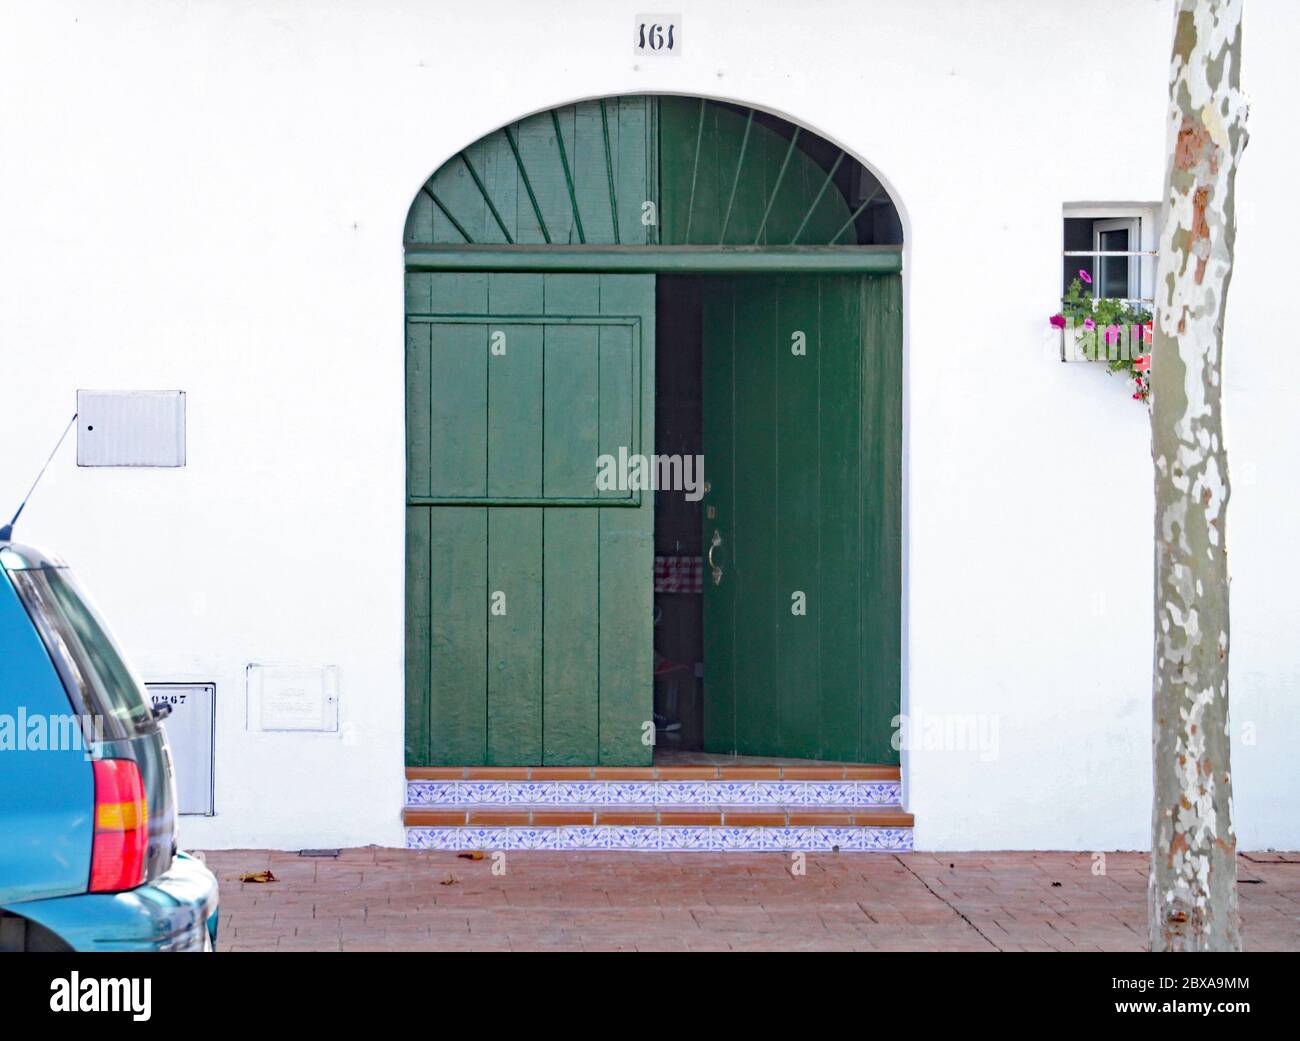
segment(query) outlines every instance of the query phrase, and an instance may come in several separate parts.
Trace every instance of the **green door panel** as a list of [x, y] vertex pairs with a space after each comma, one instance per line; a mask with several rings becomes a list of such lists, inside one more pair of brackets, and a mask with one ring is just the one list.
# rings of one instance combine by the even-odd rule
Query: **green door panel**
[[902, 469], [903, 432], [902, 363], [903, 319], [901, 276], [863, 279], [866, 344], [880, 344], [880, 350], [864, 352], [863, 407], [860, 438], [864, 490], [882, 489], [881, 509], [870, 514], [874, 522], [863, 525], [862, 542], [864, 605], [887, 601], [894, 608], [876, 613], [868, 610], [863, 643], [866, 672], [866, 694], [861, 702], [862, 755], [869, 761], [897, 762], [898, 753], [892, 742], [895, 717], [901, 712], [902, 580]]
[[[405, 643], [404, 656], [405, 704], [405, 762], [409, 765], [427, 765], [430, 744], [430, 680], [432, 623], [430, 529], [430, 509], [406, 507], [405, 578]], [[408, 458], [412, 449], [408, 437]]]
[[413, 765], [645, 764], [651, 751], [641, 740], [641, 723], [651, 718], [652, 498], [649, 492], [596, 489], [598, 455], [638, 452], [652, 440], [654, 275], [587, 275], [408, 273], [407, 337], [408, 517], [407, 532], [407, 764]]
[[488, 134], [444, 164], [422, 188], [408, 215], [405, 237], [407, 244], [601, 244], [646, 245], [656, 242], [654, 223], [642, 223], [643, 202], [657, 199], [654, 136], [656, 109], [653, 97], [633, 96], [586, 101], [533, 115]]
[[893, 204], [873, 174], [835, 145], [780, 118], [738, 105], [678, 96], [629, 96], [584, 101], [535, 114], [491, 132], [444, 163], [421, 188], [410, 209], [403, 238], [408, 248], [504, 246], [844, 245], [900, 242], [901, 230]]
[[487, 720], [483, 708], [487, 676], [486, 641], [487, 634], [486, 575], [487, 509], [479, 508], [429, 510], [430, 608], [429, 693], [430, 747], [444, 749], [442, 759], [450, 764], [484, 762], [487, 742]]
[[899, 710], [901, 634], [901, 302], [898, 276], [790, 276], [709, 279], [703, 292], [703, 434], [708, 480], [704, 540], [721, 572], [720, 582], [705, 581], [705, 746], [711, 752], [895, 763], [892, 718]]
[[[597, 489], [595, 481], [597, 456], [638, 451], [643, 436], [640, 417], [652, 390], [642, 366], [644, 337], [652, 333], [652, 309], [620, 315], [609, 308], [640, 302], [621, 300], [615, 290], [628, 278], [653, 286], [653, 275], [525, 275], [497, 273], [480, 277], [484, 285], [477, 310], [457, 313], [408, 309], [407, 332], [408, 497], [420, 504], [555, 505], [607, 499], [625, 502], [637, 498], [625, 491]], [[409, 282], [467, 282], [463, 274], [409, 273]], [[614, 295], [602, 305], [602, 284]]]
[[544, 586], [546, 643], [544, 656], [543, 763], [550, 765], [588, 765], [598, 762], [599, 734], [599, 656], [600, 603], [599, 514], [593, 509], [559, 508], [545, 512]]
[[848, 225], [851, 213], [844, 196], [828, 175], [839, 170], [833, 157], [825, 168], [800, 146], [809, 143], [800, 129], [785, 123], [782, 133], [750, 111], [684, 97], [661, 97], [659, 107], [661, 238], [663, 244], [771, 245], [849, 243], [858, 241]]
[[542, 747], [544, 694], [542, 666], [545, 600], [543, 594], [543, 531], [546, 512], [542, 509], [501, 507], [488, 509], [487, 550], [487, 591], [506, 593], [506, 615], [487, 615], [487, 687], [486, 691], [487, 757], [481, 762], [502, 765], [531, 765], [543, 762]]
[[[599, 742], [597, 763], [649, 765], [653, 747], [642, 743], [644, 723], [652, 720], [654, 492], [644, 491], [637, 507], [611, 507], [585, 511], [596, 516], [598, 527], [599, 600], [598, 627]], [[600, 278], [602, 311], [609, 313], [644, 316], [638, 340], [633, 326], [603, 326], [601, 332], [600, 400], [620, 400], [635, 394], [639, 407], [624, 413], [601, 411], [600, 422], [602, 446], [633, 445], [647, 454], [653, 451], [654, 431], [655, 288], [653, 275], [605, 275]], [[622, 497], [629, 493], [611, 489], [604, 495]]]
[[[789, 334], [779, 337], [782, 330], [800, 330], [813, 340], [812, 348], [821, 352], [821, 361], [827, 361], [826, 337], [835, 335], [833, 322], [822, 322], [821, 296], [835, 294], [834, 283], [806, 278], [789, 278], [776, 281], [775, 314], [778, 343], [776, 354], [777, 391], [773, 407], [782, 420], [769, 424], [776, 435], [773, 462], [774, 476], [768, 508], [774, 520], [773, 544], [781, 544], [785, 532], [791, 533], [794, 551], [775, 555], [775, 587], [786, 594], [778, 599], [776, 615], [779, 659], [773, 672], [782, 745], [795, 749], [819, 749], [818, 758], [854, 759], [854, 755], [832, 750], [836, 732], [834, 721], [845, 713], [828, 710], [836, 688], [820, 686], [820, 649], [823, 627], [833, 625], [839, 613], [834, 607], [824, 609], [824, 569], [829, 562], [816, 550], [820, 543], [820, 524], [831, 521], [830, 513], [839, 511], [856, 518], [857, 507], [846, 509], [832, 500], [823, 505], [819, 461], [824, 441], [811, 419], [821, 415], [822, 386], [818, 364], [807, 364], [812, 355], [793, 356]], [[846, 367], [836, 377], [852, 386], [851, 361], [833, 350], [834, 363]], [[811, 690], [822, 693], [822, 707], [830, 719], [804, 708]], [[793, 589], [805, 593], [804, 615], [791, 615], [790, 593]], [[802, 427], [798, 417], [809, 417], [809, 428]]]

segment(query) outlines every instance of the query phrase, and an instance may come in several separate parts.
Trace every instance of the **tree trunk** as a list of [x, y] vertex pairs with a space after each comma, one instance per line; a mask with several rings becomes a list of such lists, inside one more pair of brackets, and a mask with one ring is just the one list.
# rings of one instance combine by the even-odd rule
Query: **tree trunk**
[[1152, 389], [1156, 507], [1155, 524], [1154, 775], [1153, 848], [1149, 893], [1150, 946], [1153, 951], [1237, 950], [1240, 945], [1231, 785], [1228, 702], [1229, 592], [1225, 525], [1229, 485], [1221, 412], [1222, 331], [1235, 237], [1234, 180], [1246, 139], [1246, 104], [1239, 88], [1242, 0], [1177, 0], [1171, 71], [1166, 187], [1158, 266]]

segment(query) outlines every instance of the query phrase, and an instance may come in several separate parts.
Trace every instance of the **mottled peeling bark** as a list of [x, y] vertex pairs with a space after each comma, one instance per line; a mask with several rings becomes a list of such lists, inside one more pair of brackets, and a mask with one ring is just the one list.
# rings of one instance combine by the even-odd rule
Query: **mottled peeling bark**
[[1152, 386], [1156, 506], [1155, 527], [1154, 771], [1153, 854], [1149, 894], [1149, 930], [1152, 951], [1236, 950], [1240, 945], [1231, 785], [1228, 698], [1229, 613], [1225, 518], [1230, 488], [1221, 417], [1221, 367], [1223, 318], [1233, 259], [1235, 173], [1246, 142], [1246, 103], [1239, 88], [1242, 0], [1178, 0], [1171, 70], [1166, 191], [1159, 253]]

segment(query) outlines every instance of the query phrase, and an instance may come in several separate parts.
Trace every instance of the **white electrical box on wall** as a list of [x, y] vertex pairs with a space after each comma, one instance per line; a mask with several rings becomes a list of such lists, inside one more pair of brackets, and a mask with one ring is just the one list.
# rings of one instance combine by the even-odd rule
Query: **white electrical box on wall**
[[170, 746], [180, 814], [212, 816], [214, 812], [214, 751], [215, 685], [210, 683], [145, 683], [153, 706], [165, 704], [171, 706], [171, 713], [161, 722]]
[[77, 465], [85, 467], [183, 467], [186, 463], [186, 403], [184, 391], [104, 390], [78, 390], [77, 395]]
[[338, 688], [336, 667], [258, 664], [247, 665], [247, 722], [249, 730], [272, 731], [318, 731], [333, 732], [338, 730]]

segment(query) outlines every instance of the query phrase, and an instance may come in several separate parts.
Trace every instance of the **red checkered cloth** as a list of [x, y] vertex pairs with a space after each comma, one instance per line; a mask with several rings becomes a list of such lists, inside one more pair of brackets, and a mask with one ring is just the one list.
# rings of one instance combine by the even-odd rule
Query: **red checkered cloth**
[[654, 591], [668, 593], [687, 593], [702, 594], [704, 560], [699, 556], [656, 556], [654, 560]]

